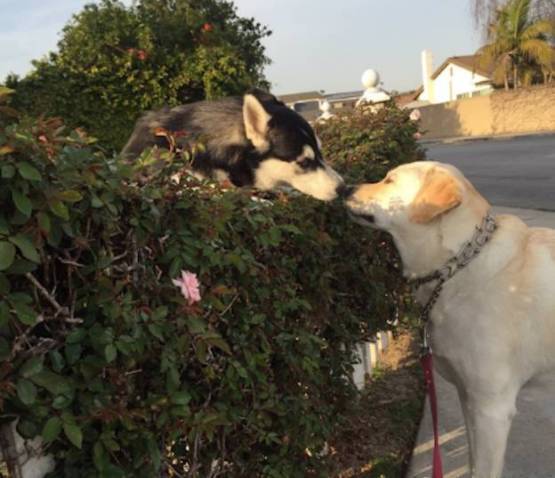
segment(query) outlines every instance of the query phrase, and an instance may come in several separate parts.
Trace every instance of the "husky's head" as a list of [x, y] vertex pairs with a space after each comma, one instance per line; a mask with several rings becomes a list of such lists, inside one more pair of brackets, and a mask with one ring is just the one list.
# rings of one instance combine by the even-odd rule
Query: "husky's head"
[[243, 99], [243, 118], [246, 136], [256, 150], [260, 160], [253, 172], [253, 184], [256, 188], [267, 190], [286, 185], [315, 198], [326, 201], [335, 199], [344, 188], [343, 180], [333, 169], [324, 163], [320, 149], [319, 141], [310, 125], [302, 117], [269, 94], [265, 97], [253, 94], [246, 94]]

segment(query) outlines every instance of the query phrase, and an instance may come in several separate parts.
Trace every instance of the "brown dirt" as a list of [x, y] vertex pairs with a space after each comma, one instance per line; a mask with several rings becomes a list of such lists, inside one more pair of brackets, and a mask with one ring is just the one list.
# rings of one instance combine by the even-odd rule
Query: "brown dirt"
[[418, 360], [418, 341], [414, 341], [410, 333], [401, 333], [386, 350], [382, 357], [378, 368], [374, 373], [345, 424], [330, 442], [331, 456], [333, 471], [330, 476], [336, 478], [402, 478], [408, 464], [421, 417], [424, 396], [423, 381]]

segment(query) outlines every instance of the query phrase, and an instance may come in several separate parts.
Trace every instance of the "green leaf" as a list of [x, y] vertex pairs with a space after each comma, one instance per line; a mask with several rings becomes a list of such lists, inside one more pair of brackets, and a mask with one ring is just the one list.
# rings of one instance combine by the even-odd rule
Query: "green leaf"
[[6, 241], [0, 241], [0, 271], [5, 270], [11, 266], [14, 260], [16, 251], [13, 245]]
[[126, 477], [126, 473], [120, 468], [110, 463], [108, 463], [104, 469], [102, 471], [101, 478], [124, 478]]
[[52, 402], [52, 407], [57, 410], [61, 410], [65, 409], [69, 407], [73, 400], [73, 398], [70, 398], [63, 395], [58, 395]]
[[64, 368], [65, 362], [61, 354], [57, 350], [53, 350], [49, 352], [49, 354], [50, 360], [54, 371], [59, 372]]
[[14, 262], [6, 272], [9, 274], [20, 275], [25, 274], [29, 272], [32, 272], [37, 269], [37, 264], [31, 262], [24, 259], [16, 259]]
[[52, 372], [46, 369], [42, 369], [44, 370], [30, 378], [35, 384], [44, 388], [49, 391], [53, 395], [69, 395], [73, 392], [70, 382], [63, 377]]
[[103, 471], [109, 462], [107, 458], [107, 454], [103, 445], [101, 441], [97, 441], [93, 448], [93, 462], [98, 471]]
[[14, 304], [14, 308], [16, 312], [17, 317], [23, 324], [28, 325], [35, 325], [37, 318], [37, 313], [30, 307], [23, 303], [19, 302]]
[[157, 338], [162, 342], [164, 342], [165, 341], [162, 328], [160, 325], [156, 324], [150, 324], [147, 326], [150, 333]]
[[43, 428], [41, 435], [43, 440], [45, 444], [47, 444], [55, 440], [59, 435], [61, 431], [62, 427], [62, 420], [58, 417], [51, 417], [46, 423]]
[[166, 306], [160, 306], [155, 309], [152, 314], [152, 318], [155, 320], [160, 320], [166, 318], [168, 314], [168, 307]]
[[67, 207], [61, 200], [57, 199], [50, 199], [49, 202], [49, 207], [52, 212], [59, 217], [65, 220], [69, 220], [69, 212]]
[[83, 197], [81, 193], [75, 190], [67, 190], [58, 194], [59, 199], [60, 199], [65, 202], [74, 203], [79, 202]]
[[31, 405], [36, 401], [37, 390], [34, 384], [30, 381], [26, 379], [19, 379], [16, 386], [18, 398], [26, 405]]
[[6, 295], [10, 292], [11, 288], [11, 285], [9, 280], [6, 275], [7, 274], [0, 273], [0, 294]]
[[32, 210], [32, 204], [29, 198], [25, 195], [16, 189], [12, 189], [12, 199], [17, 209], [26, 217], [30, 217]]
[[222, 337], [217, 334], [212, 334], [210, 337], [206, 338], [203, 337], [206, 342], [210, 345], [218, 348], [226, 353], [230, 355], [232, 354], [231, 350], [229, 346]]
[[10, 297], [11, 301], [14, 303], [18, 302], [23, 303], [29, 305], [33, 303], [33, 298], [30, 294], [23, 292], [13, 292]]
[[3, 327], [7, 324], [10, 317], [10, 308], [7, 302], [3, 301], [0, 301], [0, 327]]
[[5, 360], [9, 357], [10, 353], [10, 347], [6, 339], [2, 337], [0, 337], [0, 360]]
[[4, 216], [2, 215], [0, 215], [0, 234], [4, 235], [8, 235], [9, 233], [9, 226]]
[[148, 437], [146, 442], [149, 453], [150, 458], [152, 461], [156, 469], [160, 468], [161, 460], [160, 448], [157, 441], [152, 436]]
[[63, 424], [64, 433], [71, 443], [78, 448], [81, 449], [82, 445], [82, 431], [78, 425], [71, 421], [65, 421]]
[[1, 167], [1, 177], [5, 179], [12, 179], [15, 174], [15, 169], [13, 165], [8, 164]]
[[25, 418], [21, 418], [17, 425], [17, 431], [23, 438], [28, 439], [34, 438], [39, 432], [37, 424], [33, 420]]
[[25, 179], [33, 181], [38, 181], [42, 180], [42, 176], [38, 170], [28, 162], [20, 162], [16, 165], [20, 175]]
[[66, 339], [66, 343], [71, 344], [79, 343], [83, 341], [86, 337], [87, 333], [86, 329], [82, 328], [77, 328], [67, 335]]
[[37, 216], [37, 220], [40, 230], [47, 234], [50, 233], [51, 228], [51, 224], [50, 217], [47, 213], [43, 212], [38, 212], [36, 218]]
[[104, 206], [103, 202], [101, 201], [99, 197], [93, 194], [92, 196], [91, 205], [94, 208], [100, 208]]
[[37, 357], [33, 357], [27, 360], [22, 366], [19, 371], [19, 374], [25, 378], [31, 377], [41, 372], [43, 368], [43, 357]]
[[117, 351], [116, 347], [112, 344], [110, 344], [105, 346], [104, 352], [105, 358], [107, 362], [111, 362], [115, 360], [117, 356]]
[[66, 360], [69, 365], [73, 365], [78, 361], [81, 356], [82, 350], [82, 346], [79, 344], [69, 344], [65, 346], [64, 352]]
[[173, 393], [170, 398], [173, 404], [178, 405], [186, 405], [190, 402], [191, 398], [191, 396], [188, 392], [184, 391], [178, 391], [174, 393]]
[[206, 330], [206, 326], [205, 322], [201, 319], [194, 317], [190, 317], [188, 320], [187, 326], [188, 326], [190, 332], [194, 334], [201, 333], [205, 331]]
[[9, 241], [16, 245], [24, 257], [29, 260], [36, 263], [40, 263], [41, 261], [40, 257], [34, 245], [29, 237], [21, 233], [17, 234], [17, 235], [9, 237]]

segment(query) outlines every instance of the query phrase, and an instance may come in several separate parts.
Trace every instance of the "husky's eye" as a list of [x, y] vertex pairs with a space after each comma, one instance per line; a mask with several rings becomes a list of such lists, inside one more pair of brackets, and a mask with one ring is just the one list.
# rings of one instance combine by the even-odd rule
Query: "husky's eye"
[[297, 161], [298, 164], [301, 168], [306, 169], [310, 168], [313, 162], [314, 161], [310, 158], [304, 158]]

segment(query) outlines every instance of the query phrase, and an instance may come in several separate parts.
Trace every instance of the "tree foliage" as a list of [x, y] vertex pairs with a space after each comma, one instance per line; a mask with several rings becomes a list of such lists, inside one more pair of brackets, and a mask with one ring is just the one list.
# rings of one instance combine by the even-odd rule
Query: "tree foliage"
[[33, 115], [45, 114], [63, 117], [71, 127], [84, 127], [93, 135], [100, 139], [105, 147], [118, 148], [124, 144], [137, 117], [142, 111], [166, 105], [171, 106], [198, 100], [242, 93], [248, 87], [266, 85], [262, 68], [270, 61], [265, 55], [262, 39], [271, 33], [253, 19], [239, 17], [231, 0], [139, 0], [129, 7], [116, 0], [102, 0], [100, 4], [89, 4], [64, 27], [57, 51], [46, 58], [34, 62], [34, 71], [22, 79], [8, 77], [7, 85], [16, 90], [14, 106]]
[[[471, 4], [475, 25], [480, 28], [483, 28], [485, 34], [487, 35], [488, 26], [490, 25], [495, 18], [497, 12], [506, 2], [506, 0], [472, 0]], [[532, 0], [531, 5], [531, 15], [534, 20], [539, 19], [546, 19], [555, 25], [555, 0]]]
[[518, 87], [519, 83], [530, 84], [534, 78], [537, 71], [542, 72], [545, 81], [552, 73], [555, 58], [554, 50], [549, 41], [553, 34], [553, 26], [551, 22], [545, 19], [531, 20], [531, 0], [509, 0], [504, 6], [497, 10], [495, 20], [491, 23], [488, 33], [488, 43], [479, 50], [480, 62], [482, 67], [487, 68], [493, 66], [493, 75], [494, 81], [503, 82], [507, 90], [509, 85], [509, 76], [512, 76], [512, 83], [514, 88]]

